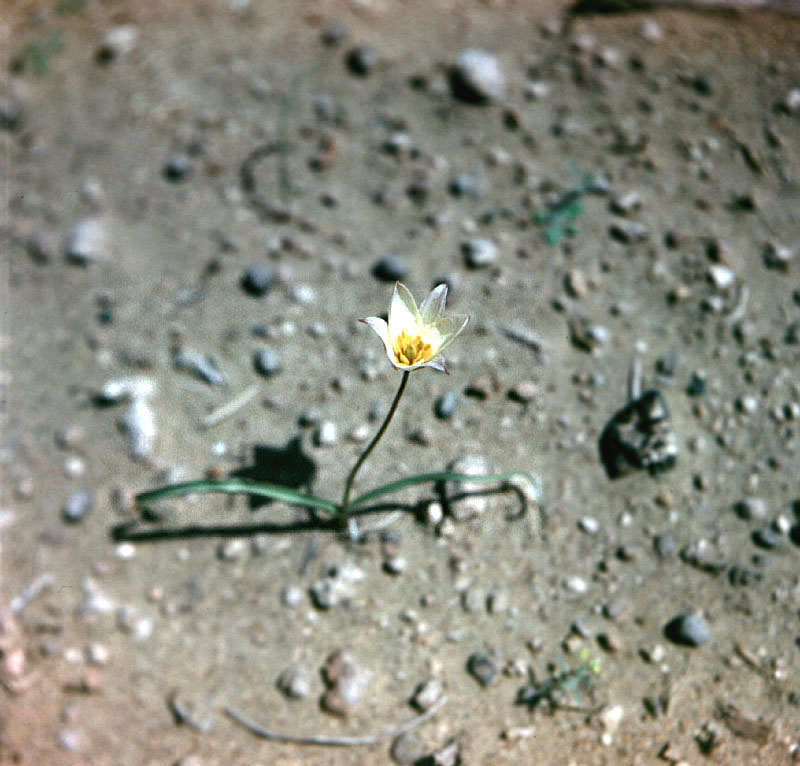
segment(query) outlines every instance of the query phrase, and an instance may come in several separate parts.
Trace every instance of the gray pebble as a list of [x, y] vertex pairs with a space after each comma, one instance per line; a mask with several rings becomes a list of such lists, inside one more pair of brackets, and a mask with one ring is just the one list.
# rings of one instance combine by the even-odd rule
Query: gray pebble
[[637, 221], [629, 221], [625, 220], [614, 223], [609, 230], [610, 235], [615, 239], [626, 244], [630, 244], [645, 241], [649, 236], [649, 230], [645, 224]]
[[481, 195], [481, 190], [479, 182], [473, 175], [467, 174], [459, 174], [451, 180], [448, 188], [450, 193], [456, 197], [470, 196], [473, 199], [479, 199]]
[[780, 534], [774, 529], [771, 527], [764, 527], [756, 530], [752, 533], [752, 541], [758, 546], [765, 549], [774, 549], [780, 544], [781, 538]]
[[301, 665], [292, 665], [285, 669], [278, 678], [277, 685], [280, 690], [289, 698], [298, 700], [307, 698], [311, 693], [311, 675], [308, 669]]
[[247, 552], [247, 544], [245, 540], [241, 538], [233, 538], [220, 544], [217, 551], [218, 558], [223, 561], [234, 561], [241, 558]]
[[450, 73], [450, 83], [452, 92], [455, 97], [465, 102], [481, 104], [502, 99], [505, 91], [505, 78], [497, 58], [489, 52], [479, 49], [466, 49], [460, 53], [455, 64]]
[[489, 656], [480, 652], [476, 652], [469, 656], [467, 663], [467, 670], [483, 687], [487, 686], [493, 681], [497, 674], [497, 669], [495, 664]]
[[319, 409], [315, 408], [310, 408], [302, 412], [298, 418], [298, 422], [301, 427], [310, 427], [318, 424], [321, 420], [322, 415]]
[[492, 614], [496, 615], [505, 613], [509, 607], [509, 600], [508, 593], [503, 590], [498, 590], [490, 592], [488, 599], [488, 611]]
[[462, 244], [462, 251], [467, 265], [471, 268], [482, 268], [493, 264], [497, 258], [497, 247], [490, 239], [484, 238], [474, 238]]
[[263, 296], [269, 291], [275, 280], [275, 271], [270, 267], [263, 264], [256, 264], [246, 269], [241, 278], [240, 283], [243, 290], [248, 293], [255, 296]]
[[677, 546], [675, 539], [672, 534], [667, 532], [658, 534], [653, 537], [653, 546], [656, 553], [659, 558], [665, 558], [675, 553]]
[[445, 392], [436, 399], [434, 406], [434, 413], [437, 418], [444, 420], [451, 418], [459, 402], [459, 396], [457, 392], [451, 390]]
[[191, 160], [186, 154], [180, 153], [176, 153], [169, 158], [163, 169], [164, 177], [168, 180], [176, 183], [189, 179], [193, 173], [193, 166]]
[[387, 253], [382, 257], [373, 265], [371, 273], [377, 279], [388, 282], [392, 282], [405, 279], [409, 273], [409, 269], [405, 258], [399, 255], [392, 253]]
[[692, 647], [698, 647], [707, 643], [711, 636], [711, 631], [702, 615], [694, 613], [675, 616], [664, 628], [664, 635], [676, 644]]
[[361, 76], [367, 76], [372, 73], [379, 61], [379, 57], [376, 49], [368, 45], [360, 45], [351, 49], [346, 56], [346, 64], [348, 69], [354, 74]]
[[406, 732], [395, 738], [391, 746], [390, 755], [393, 761], [398, 764], [414, 764], [424, 758], [426, 750], [423, 741], [413, 732]]
[[273, 375], [279, 372], [281, 368], [281, 359], [279, 354], [276, 350], [269, 348], [263, 348], [256, 352], [254, 356], [253, 362], [256, 370], [261, 374], [268, 377]]
[[483, 610], [485, 602], [485, 598], [484, 594], [479, 588], [471, 587], [462, 593], [462, 606], [465, 611], [469, 613], [476, 613]]
[[762, 497], [747, 497], [740, 501], [735, 506], [735, 511], [739, 517], [747, 521], [766, 518], [768, 513], [767, 503]]
[[442, 685], [438, 678], [432, 677], [419, 684], [413, 696], [412, 701], [415, 707], [424, 712], [432, 707], [440, 698], [443, 692]]
[[69, 523], [79, 523], [86, 517], [91, 510], [93, 505], [93, 500], [91, 494], [85, 490], [77, 490], [69, 496], [63, 508], [62, 513], [63, 519]]
[[393, 575], [398, 575], [405, 571], [407, 567], [407, 559], [399, 554], [394, 556], [391, 556], [385, 559], [383, 563], [383, 567], [386, 572]]

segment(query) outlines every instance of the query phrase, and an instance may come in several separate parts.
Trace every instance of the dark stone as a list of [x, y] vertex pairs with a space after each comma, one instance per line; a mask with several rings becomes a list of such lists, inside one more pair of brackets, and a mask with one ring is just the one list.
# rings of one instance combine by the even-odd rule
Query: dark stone
[[676, 463], [678, 452], [677, 441], [671, 424], [668, 410], [661, 394], [655, 390], [647, 390], [640, 398], [629, 403], [614, 415], [603, 430], [599, 442], [599, 453], [610, 479], [614, 479], [644, 468], [654, 475], [671, 469]]
[[459, 402], [459, 397], [456, 391], [446, 391], [436, 399], [434, 406], [434, 412], [437, 418], [444, 420], [451, 418]]
[[664, 636], [676, 644], [691, 647], [699, 647], [708, 642], [711, 636], [711, 632], [704, 618], [697, 613], [675, 616], [664, 628]]
[[467, 670], [483, 687], [487, 686], [493, 681], [497, 674], [497, 669], [494, 663], [489, 656], [483, 653], [477, 652], [469, 656], [467, 663]]
[[190, 158], [184, 154], [179, 153], [171, 156], [164, 167], [163, 172], [166, 179], [173, 182], [180, 182], [188, 179], [193, 173], [193, 167]]
[[765, 549], [775, 549], [780, 543], [780, 534], [770, 527], [764, 527], [755, 530], [752, 534], [752, 541], [758, 546]]
[[265, 348], [255, 352], [253, 360], [254, 366], [257, 372], [268, 377], [274, 375], [280, 371], [281, 367], [281, 358], [276, 350], [269, 348]]
[[353, 48], [346, 54], [346, 67], [354, 74], [364, 77], [369, 75], [374, 69], [378, 62], [378, 56], [377, 52], [372, 46], [366, 45], [361, 45]]
[[409, 270], [406, 260], [401, 256], [392, 253], [388, 253], [379, 259], [373, 266], [371, 272], [374, 277], [382, 281], [391, 282], [405, 279], [407, 277]]
[[241, 278], [240, 283], [243, 290], [249, 294], [255, 296], [263, 296], [270, 290], [275, 279], [275, 275], [273, 269], [266, 265], [257, 264], [246, 269]]
[[677, 546], [675, 539], [669, 532], [654, 535], [653, 542], [653, 547], [658, 557], [663, 559], [675, 553]]

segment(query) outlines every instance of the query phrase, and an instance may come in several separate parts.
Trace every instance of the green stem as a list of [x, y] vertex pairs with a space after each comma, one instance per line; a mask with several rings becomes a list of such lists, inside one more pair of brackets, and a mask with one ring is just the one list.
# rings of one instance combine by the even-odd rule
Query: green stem
[[342, 501], [339, 508], [343, 525], [347, 524], [349, 518], [350, 496], [355, 477], [362, 465], [365, 461], [384, 434], [396, 411], [407, 384], [410, 372], [405, 370], [399, 387], [386, 418], [375, 436], [356, 462], [347, 478]]

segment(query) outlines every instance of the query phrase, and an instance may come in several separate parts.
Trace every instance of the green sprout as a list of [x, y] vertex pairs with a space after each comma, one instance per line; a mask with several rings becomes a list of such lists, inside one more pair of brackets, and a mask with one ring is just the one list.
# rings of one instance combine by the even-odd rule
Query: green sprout
[[584, 646], [579, 655], [580, 663], [572, 668], [565, 667], [561, 670], [553, 673], [541, 681], [537, 681], [532, 676], [529, 683], [518, 691], [516, 702], [527, 706], [532, 710], [545, 703], [550, 712], [560, 709], [582, 710], [582, 694], [592, 695], [595, 679], [601, 672], [601, 664], [599, 658], [591, 658], [589, 649]]
[[531, 218], [536, 225], [545, 227], [544, 238], [547, 244], [553, 246], [558, 245], [565, 236], [574, 237], [578, 232], [578, 228], [575, 222], [586, 211], [582, 198], [589, 194], [598, 195], [605, 195], [608, 191], [608, 181], [604, 176], [600, 175], [593, 176], [579, 173], [574, 163], [570, 162], [570, 169], [574, 174], [581, 175], [580, 183], [558, 195], [547, 204], [546, 210], [534, 212]]

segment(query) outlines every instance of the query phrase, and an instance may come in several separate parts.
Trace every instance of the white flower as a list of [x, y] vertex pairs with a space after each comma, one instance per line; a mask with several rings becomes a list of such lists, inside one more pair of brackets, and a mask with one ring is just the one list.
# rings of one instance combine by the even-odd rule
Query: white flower
[[435, 287], [418, 308], [409, 290], [402, 283], [396, 282], [387, 322], [378, 317], [369, 317], [360, 321], [367, 323], [378, 335], [383, 342], [391, 364], [399, 370], [409, 371], [428, 366], [446, 372], [445, 360], [439, 355], [465, 327], [469, 319], [466, 315], [443, 316], [448, 287], [445, 283]]

